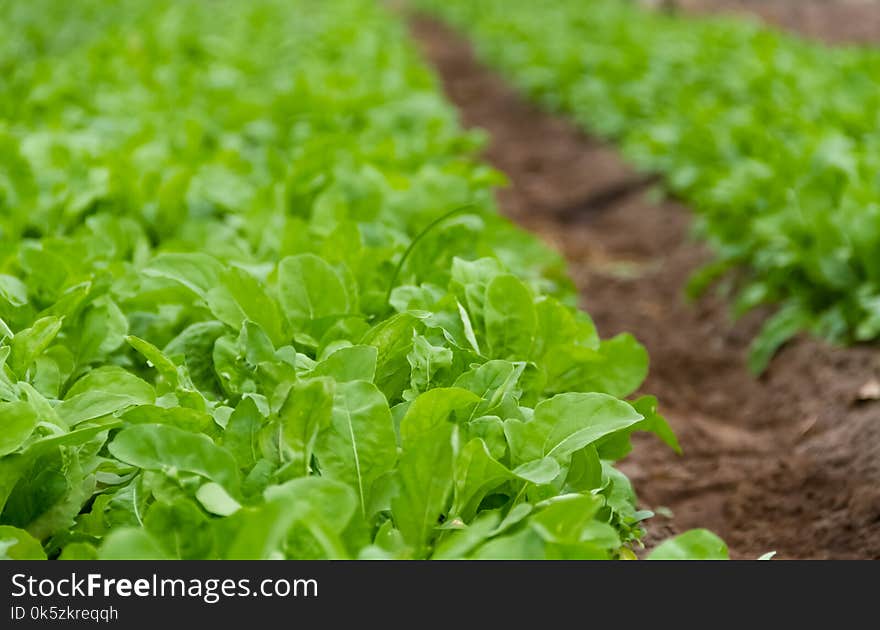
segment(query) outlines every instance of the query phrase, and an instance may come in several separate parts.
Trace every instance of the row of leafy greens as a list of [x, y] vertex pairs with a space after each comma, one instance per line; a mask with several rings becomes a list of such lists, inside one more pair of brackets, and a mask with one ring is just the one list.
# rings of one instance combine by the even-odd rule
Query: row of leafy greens
[[482, 57], [500, 70], [516, 85], [551, 109], [566, 112], [591, 131], [618, 142], [627, 157], [640, 168], [664, 174], [669, 189], [688, 202], [698, 213], [697, 232], [711, 244], [718, 258], [694, 277], [690, 288], [696, 293], [723, 276], [722, 288], [736, 295], [734, 309], [739, 315], [761, 304], [779, 307], [752, 345], [751, 368], [761, 372], [780, 345], [800, 331], [808, 331], [836, 342], [870, 341], [880, 338], [880, 137], [877, 132], [880, 107], [880, 51], [855, 47], [832, 48], [798, 39], [755, 23], [727, 18], [691, 18], [649, 11], [627, 0], [554, 0], [548, 4], [518, 0], [423, 0], [422, 4], [472, 36]]
[[[647, 371], [647, 353], [629, 334], [601, 341], [589, 317], [572, 306], [575, 297], [558, 256], [495, 214], [491, 189], [503, 178], [472, 158], [482, 138], [463, 131], [397, 20], [370, 0], [116, 1], [0, 3], [0, 556], [15, 558], [629, 558], [643, 533], [630, 482], [611, 463], [628, 453], [631, 432], [650, 430], [678, 448], [652, 397], [626, 402]], [[660, 550], [660, 556], [723, 556], [727, 550], [713, 535], [699, 531]]]

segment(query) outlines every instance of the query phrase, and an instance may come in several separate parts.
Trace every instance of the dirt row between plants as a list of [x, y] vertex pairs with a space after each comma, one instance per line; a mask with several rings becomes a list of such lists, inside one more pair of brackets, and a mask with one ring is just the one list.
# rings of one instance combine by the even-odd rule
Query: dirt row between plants
[[784, 349], [761, 380], [750, 376], [744, 363], [748, 344], [759, 323], [757, 316], [731, 323], [725, 302], [711, 296], [694, 304], [686, 302], [682, 287], [691, 273], [710, 257], [704, 247], [689, 238], [690, 213], [676, 201], [656, 201], [651, 182], [633, 172], [608, 145], [586, 136], [563, 119], [540, 112], [515, 93], [503, 80], [476, 61], [467, 42], [433, 20], [414, 19], [412, 32], [441, 78], [448, 96], [459, 108], [465, 125], [485, 129], [490, 139], [485, 158], [507, 175], [512, 185], [498, 193], [501, 211], [563, 252], [582, 296], [582, 304], [592, 315], [604, 337], [630, 330], [648, 347], [653, 367], [643, 391], [656, 394], [686, 453], [680, 458], [648, 435], [638, 440], [634, 454], [623, 464], [646, 508], [668, 508], [650, 522], [649, 543], [693, 527], [708, 527], [727, 539], [734, 557], [750, 558], [775, 549], [781, 558], [880, 558], [880, 401], [872, 399], [880, 374], [880, 352], [875, 348], [838, 349], [810, 339], [799, 339]]

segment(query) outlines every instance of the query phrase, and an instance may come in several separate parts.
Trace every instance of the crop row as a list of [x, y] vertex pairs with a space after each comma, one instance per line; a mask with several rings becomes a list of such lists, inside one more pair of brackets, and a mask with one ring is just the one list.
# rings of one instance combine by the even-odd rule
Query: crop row
[[[463, 132], [398, 21], [369, 0], [210, 2], [84, 0], [67, 4], [38, 0], [0, 6], [0, 556], [67, 558], [427, 558], [495, 557], [610, 558], [631, 556], [650, 513], [637, 511], [631, 484], [612, 464], [628, 452], [631, 432], [648, 429], [678, 447], [651, 397], [625, 402], [647, 373], [647, 353], [629, 334], [602, 341], [588, 316], [572, 307], [575, 297], [558, 256], [495, 214], [491, 188], [503, 178], [472, 158], [481, 137]], [[723, 542], [699, 530], [660, 549], [659, 555], [724, 555]]]
[[735, 311], [740, 314], [762, 304], [778, 307], [753, 345], [751, 367], [762, 371], [780, 344], [803, 329], [839, 342], [865, 341], [880, 338], [880, 177], [880, 51], [855, 47], [831, 48], [781, 33], [755, 23], [727, 18], [692, 18], [653, 12], [625, 0], [554, 0], [552, 8], [526, 0], [428, 0], [422, 3], [472, 37], [481, 56], [527, 93], [551, 109], [568, 113], [592, 132], [617, 141], [630, 161], [644, 170], [662, 173], [670, 190], [688, 202], [699, 215], [695, 230], [713, 246], [717, 260], [696, 275], [690, 287], [696, 292], [724, 276], [722, 287], [736, 294]]

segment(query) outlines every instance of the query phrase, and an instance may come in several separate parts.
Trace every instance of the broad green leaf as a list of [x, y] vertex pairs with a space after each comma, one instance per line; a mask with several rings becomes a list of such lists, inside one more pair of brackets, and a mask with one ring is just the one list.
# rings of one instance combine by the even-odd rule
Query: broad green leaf
[[338, 349], [318, 363], [309, 375], [314, 377], [327, 376], [333, 377], [338, 382], [345, 382], [359, 380], [372, 382], [375, 378], [378, 354], [377, 347], [364, 345], [356, 345]]
[[479, 401], [476, 395], [466, 390], [455, 388], [440, 388], [423, 393], [411, 403], [399, 426], [403, 451], [396, 474], [401, 492], [392, 499], [391, 508], [395, 523], [406, 541], [420, 558], [426, 555], [440, 516], [446, 511], [454, 480], [454, 459], [453, 436], [457, 434], [457, 427], [451, 421], [453, 412], [467, 410]]
[[303, 254], [285, 258], [280, 262], [278, 271], [280, 300], [285, 313], [291, 320], [296, 322], [317, 320], [328, 317], [342, 317], [350, 312], [352, 305], [346, 288], [339, 274], [323, 259], [313, 254]]
[[112, 531], [104, 541], [98, 551], [98, 559], [103, 560], [163, 560], [169, 558], [157, 540], [150, 535], [146, 530], [135, 528], [123, 528]]
[[177, 387], [179, 383], [177, 367], [166, 355], [153, 345], [144, 340], [134, 336], [126, 336], [127, 343], [146, 359], [149, 363], [161, 376], [168, 383], [169, 387], [173, 389]]
[[10, 306], [17, 307], [26, 305], [28, 301], [27, 286], [16, 277], [4, 274], [0, 274], [0, 298], [7, 302]]
[[644, 348], [630, 334], [622, 334], [601, 343], [598, 350], [579, 346], [564, 346], [555, 348], [545, 360], [548, 383], [547, 391], [551, 393], [570, 391], [599, 392], [618, 397], [628, 396], [642, 384], [648, 372], [648, 356]]
[[4, 403], [0, 402], [0, 457], [18, 450], [30, 436], [36, 427], [39, 421], [37, 414], [30, 404], [23, 402], [16, 402]]
[[478, 395], [483, 401], [474, 409], [473, 416], [479, 416], [488, 414], [497, 415], [497, 410], [503, 405], [515, 405], [521, 393], [517, 388], [518, 381], [524, 370], [526, 364], [497, 360], [493, 360], [485, 363], [464, 373], [455, 381], [454, 386], [466, 389]]
[[565, 481], [565, 486], [567, 490], [575, 492], [590, 492], [603, 486], [603, 467], [595, 445], [589, 445], [572, 453]]
[[347, 551], [340, 536], [357, 510], [357, 498], [350, 487], [341, 483], [318, 477], [297, 479], [271, 488], [266, 492], [265, 503], [259, 507], [242, 509], [230, 518], [227, 525], [229, 541], [223, 557], [227, 559], [267, 559], [282, 552], [282, 547], [294, 523], [302, 523], [319, 541], [329, 558], [347, 558]]
[[479, 560], [537, 560], [545, 558], [545, 544], [539, 535], [531, 528], [527, 528], [507, 536], [495, 538], [484, 544], [471, 554], [471, 558]]
[[511, 275], [499, 275], [489, 283], [486, 292], [485, 313], [486, 336], [489, 356], [497, 359], [526, 360], [531, 357], [537, 329], [537, 318], [531, 292], [519, 279]]
[[433, 389], [418, 396], [409, 407], [400, 425], [400, 432], [401, 440], [404, 450], [411, 444], [415, 444], [421, 441], [435, 430], [449, 423], [452, 414], [457, 411], [469, 410], [481, 400], [473, 393], [463, 389], [454, 387]]
[[377, 351], [377, 359], [375, 383], [391, 403], [399, 401], [402, 392], [409, 383], [410, 375], [410, 367], [406, 358], [412, 348], [414, 334], [421, 326], [420, 322], [410, 313], [400, 313], [378, 324], [367, 332], [360, 343], [375, 347]]
[[128, 322], [124, 314], [113, 300], [105, 297], [94, 302], [86, 311], [78, 330], [79, 342], [77, 350], [77, 365], [86, 365], [100, 359], [119, 348], [124, 343], [128, 330]]
[[249, 469], [255, 464], [260, 455], [259, 440], [259, 433], [265, 423], [265, 419], [258, 408], [256, 402], [250, 397], [244, 397], [229, 418], [223, 436], [222, 444], [235, 458], [240, 468]]
[[120, 432], [109, 445], [110, 453], [122, 461], [144, 469], [159, 471], [173, 477], [180, 471], [197, 474], [221, 485], [234, 496], [238, 493], [239, 481], [238, 468], [234, 458], [229, 451], [217, 445], [205, 435], [195, 434], [167, 425], [152, 425], [146, 424], [129, 427]]
[[605, 436], [626, 428], [640, 421], [642, 417], [632, 406], [625, 402], [604, 394], [580, 393], [567, 393], [558, 395], [537, 405], [532, 419], [528, 421], [511, 420], [505, 421], [505, 432], [509, 441], [514, 460], [517, 465], [550, 456], [563, 460], [574, 452]]
[[706, 529], [694, 529], [667, 540], [658, 545], [648, 556], [648, 560], [725, 560], [729, 558], [727, 545], [716, 535]]
[[633, 450], [630, 440], [632, 432], [643, 431], [653, 433], [678, 454], [682, 453], [679, 443], [674, 433], [664, 418], [657, 411], [658, 400], [652, 396], [644, 396], [631, 403], [635, 410], [644, 416], [642, 420], [624, 430], [606, 437], [596, 443], [596, 448], [603, 459], [615, 461], [622, 459]]
[[414, 395], [427, 390], [436, 385], [435, 379], [444, 371], [452, 367], [453, 359], [453, 351], [443, 345], [434, 345], [425, 337], [421, 335], [414, 335], [412, 350], [407, 354], [407, 360], [411, 367], [410, 378], [410, 388], [407, 393]]
[[212, 557], [214, 544], [214, 532], [208, 519], [193, 501], [182, 496], [171, 502], [161, 500], [153, 502], [144, 517], [144, 527], [156, 542], [160, 544], [167, 555], [175, 559], [195, 559]]
[[577, 494], [575, 495], [563, 495], [548, 501], [546, 506], [531, 517], [529, 521], [531, 525], [545, 541], [552, 543], [571, 544], [586, 542], [598, 542], [599, 546], [614, 548], [620, 545], [620, 541], [611, 525], [594, 520], [598, 511], [602, 506], [602, 498], [589, 494]]
[[391, 508], [394, 521], [404, 539], [414, 550], [416, 557], [428, 557], [430, 545], [440, 518], [446, 511], [453, 484], [453, 435], [455, 427], [452, 423], [443, 422], [426, 433], [418, 433], [418, 439], [407, 444], [398, 464], [397, 470], [400, 492], [391, 500]]
[[491, 536], [501, 520], [497, 512], [487, 512], [471, 524], [458, 531], [453, 532], [438, 545], [431, 557], [436, 560], [454, 560], [464, 558], [475, 548]]
[[[334, 382], [328, 378], [315, 378], [298, 382], [293, 385], [278, 415], [281, 423], [284, 440], [292, 453], [291, 466], [298, 472], [297, 476], [307, 476], [310, 471], [312, 456], [319, 433], [329, 427], [334, 411]], [[357, 451], [353, 447], [352, 451], [357, 459]]]
[[209, 482], [201, 485], [196, 493], [196, 498], [205, 510], [212, 514], [220, 516], [229, 516], [241, 509], [241, 505], [221, 486], [213, 482]]
[[211, 416], [206, 412], [184, 407], [174, 407], [166, 408], [153, 405], [141, 405], [130, 409], [118, 415], [127, 424], [165, 424], [172, 425], [190, 432], [202, 432], [208, 430], [213, 423]]
[[10, 495], [18, 482], [25, 473], [28, 464], [30, 460], [20, 455], [11, 455], [0, 458], [0, 512], [1, 514]]
[[223, 272], [223, 267], [214, 257], [201, 253], [164, 253], [153, 259], [144, 270], [144, 273], [150, 276], [172, 280], [182, 285], [204, 299], [209, 291], [219, 284], [219, 280]]
[[[75, 454], [68, 452], [65, 459], [58, 453], [46, 455], [34, 461], [33, 469], [27, 477], [22, 479], [8, 499], [7, 512], [16, 514], [11, 523], [26, 528], [34, 537], [43, 540], [71, 527], [83, 506], [94, 493], [97, 480], [83, 468], [84, 453], [88, 451], [84, 448]], [[103, 441], [99, 440], [94, 449], [96, 451], [101, 447]]]
[[83, 444], [91, 441], [102, 434], [114, 429], [121, 427], [123, 423], [118, 420], [109, 420], [93, 426], [89, 426], [69, 431], [69, 432], [38, 439], [32, 442], [27, 448], [25, 454], [28, 456], [35, 456], [46, 452], [60, 446], [74, 446]]
[[[397, 445], [391, 413], [384, 395], [373, 384], [362, 381], [337, 384], [333, 400], [332, 423], [318, 435], [315, 450], [323, 476], [342, 481], [355, 488], [362, 510], [365, 514], [373, 482], [382, 475], [393, 469], [397, 456]], [[325, 404], [322, 399], [315, 402], [325, 411]]]
[[179, 359], [185, 364], [193, 382], [198, 388], [209, 392], [216, 388], [217, 384], [213, 362], [213, 351], [217, 339], [223, 335], [226, 330], [226, 326], [218, 321], [198, 322], [186, 328], [164, 348], [164, 354], [170, 358]]
[[535, 460], [523, 464], [514, 469], [513, 474], [522, 479], [538, 485], [548, 484], [559, 476], [561, 469], [557, 460], [552, 455], [539, 460]]
[[582, 313], [565, 306], [555, 299], [550, 297], [544, 297], [536, 302], [535, 308], [538, 322], [538, 333], [536, 339], [535, 356], [542, 357], [560, 347], [574, 346], [591, 349], [598, 349], [600, 342], [595, 326], [586, 313]]
[[455, 457], [454, 474], [454, 497], [451, 512], [466, 522], [470, 521], [476, 512], [479, 504], [489, 492], [508, 481], [515, 478], [512, 472], [492, 457], [485, 443], [478, 438], [467, 443]]
[[66, 397], [56, 409], [59, 418], [71, 426], [123, 410], [134, 406], [154, 404], [155, 400], [155, 391], [149, 384], [123, 369], [115, 366], [109, 366], [92, 370], [76, 382], [68, 392]]
[[31, 327], [16, 334], [11, 343], [11, 354], [8, 361], [9, 367], [23, 380], [24, 374], [40, 353], [44, 351], [55, 338], [62, 326], [62, 320], [57, 317], [46, 317], [36, 321]]
[[288, 341], [281, 313], [277, 303], [267, 292], [259, 280], [245, 270], [235, 267], [230, 267], [220, 276], [220, 284], [207, 291], [206, 300], [216, 318], [237, 331], [241, 330], [243, 324], [248, 320], [256, 323], [267, 333], [276, 347], [280, 347]]
[[58, 558], [60, 560], [69, 560], [73, 561], [80, 560], [92, 561], [98, 559], [98, 551], [93, 545], [83, 542], [75, 542], [65, 546]]
[[6, 525], [0, 525], [0, 559], [15, 560], [46, 560], [46, 555], [39, 541], [31, 536], [27, 531], [14, 527]]

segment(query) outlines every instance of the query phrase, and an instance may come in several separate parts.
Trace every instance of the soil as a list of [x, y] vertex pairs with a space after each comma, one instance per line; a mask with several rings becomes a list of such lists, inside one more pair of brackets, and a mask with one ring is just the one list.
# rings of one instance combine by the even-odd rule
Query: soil
[[834, 348], [814, 339], [800, 338], [786, 346], [759, 380], [750, 375], [744, 364], [749, 342], [760, 324], [760, 313], [732, 323], [724, 300], [711, 295], [695, 303], [687, 302], [682, 289], [687, 279], [711, 254], [689, 236], [690, 214], [680, 203], [657, 196], [652, 179], [634, 173], [611, 147], [585, 135], [564, 119], [537, 110], [476, 59], [465, 40], [435, 21], [414, 18], [411, 29], [429, 61], [434, 64], [450, 100], [459, 107], [464, 124], [486, 130], [490, 141], [484, 158], [508, 176], [511, 185], [497, 194], [501, 211], [563, 252], [582, 297], [582, 306], [590, 312], [604, 336], [630, 330], [647, 346], [653, 365], [643, 391], [658, 395], [663, 412], [678, 435], [685, 454], [679, 457], [650, 436], [641, 436], [632, 455], [620, 465], [630, 475], [644, 508], [668, 508], [649, 522], [648, 544], [693, 527], [708, 527], [725, 538], [735, 558], [753, 558], [772, 550], [781, 558], [880, 559], [880, 390], [880, 351], [876, 347]]

